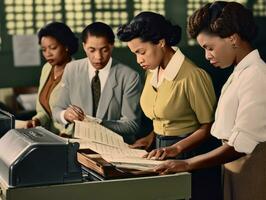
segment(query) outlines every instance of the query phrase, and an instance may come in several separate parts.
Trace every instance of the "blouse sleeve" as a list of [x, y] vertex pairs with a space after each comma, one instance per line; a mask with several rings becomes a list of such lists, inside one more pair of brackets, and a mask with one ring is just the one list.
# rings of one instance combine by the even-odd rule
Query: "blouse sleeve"
[[209, 123], [213, 121], [214, 119], [214, 113], [216, 105], [216, 98], [213, 86], [211, 79], [208, 74], [204, 71], [200, 69], [198, 69], [195, 73], [191, 74], [190, 80], [189, 78], [188, 81], [188, 85], [187, 90], [188, 90], [187, 94], [190, 105], [196, 115], [198, 120], [201, 124], [205, 123]]
[[266, 89], [266, 72], [257, 72], [254, 69], [252, 73], [251, 71], [240, 77], [239, 83], [238, 94], [239, 104], [234, 126], [232, 130], [232, 134], [229, 139], [228, 144], [234, 147], [238, 152], [251, 153], [255, 148], [258, 143], [266, 141], [266, 97], [265, 93]]

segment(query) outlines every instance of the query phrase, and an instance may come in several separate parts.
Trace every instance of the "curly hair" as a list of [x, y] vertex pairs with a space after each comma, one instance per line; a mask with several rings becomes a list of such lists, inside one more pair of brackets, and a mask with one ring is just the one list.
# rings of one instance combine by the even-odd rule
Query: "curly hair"
[[244, 40], [250, 42], [256, 37], [257, 33], [257, 29], [252, 12], [241, 4], [236, 2], [215, 1], [217, 2], [207, 4], [201, 8], [195, 11], [189, 19], [188, 24], [188, 34], [193, 38], [197, 38], [198, 34], [204, 31], [208, 33], [220, 36], [222, 38], [228, 37], [235, 33], [236, 33]]
[[49, 36], [53, 37], [54, 38], [68, 49], [70, 56], [77, 52], [79, 46], [78, 39], [69, 27], [65, 24], [61, 22], [51, 22], [43, 27], [39, 30], [38, 35], [39, 44], [40, 44], [42, 37]]
[[134, 17], [132, 21], [130, 23], [122, 25], [118, 28], [117, 35], [120, 41], [126, 42], [130, 41], [135, 38], [140, 38], [142, 41], [147, 42], [147, 41], [151, 42], [155, 44], [158, 44], [159, 40], [164, 39], [165, 39], [166, 45], [173, 46], [178, 44], [181, 39], [181, 27], [177, 25], [173, 25], [161, 15], [156, 13], [150, 12], [141, 12], [141, 13]]

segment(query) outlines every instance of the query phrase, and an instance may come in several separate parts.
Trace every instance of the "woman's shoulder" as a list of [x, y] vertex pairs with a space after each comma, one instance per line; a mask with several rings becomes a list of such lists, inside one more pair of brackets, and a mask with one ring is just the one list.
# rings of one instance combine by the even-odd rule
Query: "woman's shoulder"
[[51, 70], [52, 66], [49, 62], [47, 62], [43, 65], [42, 70], [43, 71], [47, 71]]
[[51, 64], [47, 62], [43, 65], [41, 73], [41, 78], [43, 78], [48, 76], [52, 68]]
[[265, 82], [266, 80], [266, 63], [262, 60], [257, 60], [259, 61], [255, 62], [251, 65], [247, 67], [239, 73], [239, 78], [244, 80], [251, 79], [255, 79], [257, 81], [261, 80], [261, 81]]
[[196, 77], [194, 78], [198, 77], [199, 78], [208, 76], [206, 77], [210, 76], [209, 75], [204, 69], [198, 66], [192, 61], [188, 58], [186, 57], [183, 63], [183, 67], [182, 67], [185, 74], [189, 77]]

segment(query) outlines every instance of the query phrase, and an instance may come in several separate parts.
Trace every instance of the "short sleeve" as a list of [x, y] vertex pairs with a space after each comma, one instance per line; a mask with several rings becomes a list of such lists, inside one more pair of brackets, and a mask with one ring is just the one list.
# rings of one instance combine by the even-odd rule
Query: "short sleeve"
[[213, 86], [211, 79], [207, 73], [201, 69], [196, 69], [190, 76], [188, 80], [187, 94], [190, 105], [192, 109], [195, 113], [199, 122], [199, 123], [203, 124], [204, 123], [209, 123], [213, 121], [214, 119], [214, 113], [216, 105], [216, 98]]

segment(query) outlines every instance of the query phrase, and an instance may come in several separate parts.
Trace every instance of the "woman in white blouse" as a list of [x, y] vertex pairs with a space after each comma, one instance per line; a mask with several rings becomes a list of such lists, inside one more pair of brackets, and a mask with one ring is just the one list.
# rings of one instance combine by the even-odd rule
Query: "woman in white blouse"
[[234, 71], [228, 79], [222, 90], [215, 116], [215, 121], [212, 127], [211, 134], [223, 141], [223, 145], [216, 149], [208, 153], [184, 160], [170, 160], [155, 168], [156, 171], [164, 174], [185, 171], [192, 171], [197, 169], [225, 163], [224, 168], [224, 199], [265, 199], [266, 193], [265, 187], [266, 183], [266, 93], [266, 64], [261, 58], [257, 50], [252, 47], [251, 42], [256, 37], [257, 31], [252, 12], [239, 3], [219, 1], [216, 2], [207, 4], [198, 10], [190, 17], [188, 25], [188, 31], [191, 37], [196, 39], [199, 44], [205, 51], [205, 57], [214, 67], [225, 68], [234, 65]]

